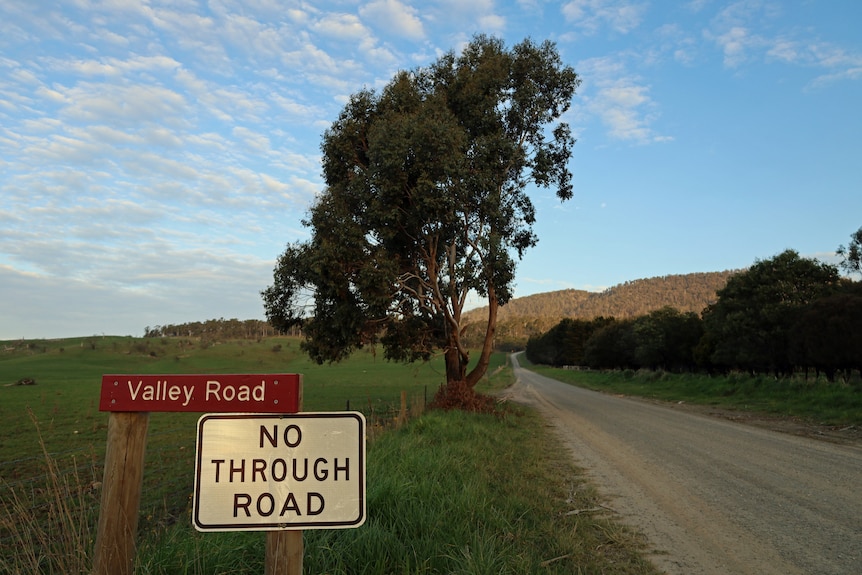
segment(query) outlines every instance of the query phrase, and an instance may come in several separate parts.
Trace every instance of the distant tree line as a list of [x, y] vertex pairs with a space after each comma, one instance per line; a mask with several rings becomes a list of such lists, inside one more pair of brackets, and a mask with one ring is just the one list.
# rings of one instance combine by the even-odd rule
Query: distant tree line
[[[830, 382], [840, 375], [846, 379], [856, 370], [862, 375], [862, 283], [841, 277], [837, 267], [799, 256], [794, 250], [788, 250], [772, 258], [757, 262], [749, 269], [731, 276], [724, 287], [716, 292], [717, 300], [698, 314], [665, 307], [633, 319], [597, 318], [589, 320], [565, 319], [545, 333], [529, 339], [526, 350], [529, 361], [559, 366], [576, 365], [600, 369], [659, 369], [671, 371], [705, 370], [713, 372], [746, 371], [752, 373], [770, 373], [782, 378], [800, 370], [823, 373]], [[848, 272], [859, 273], [858, 260], [846, 256], [842, 266]], [[852, 249], [858, 236], [854, 235], [854, 241], [844, 254], [859, 254]]]
[[[268, 322], [259, 320], [245, 320], [220, 318], [203, 321], [178, 324], [157, 325], [153, 327], [146, 326], [144, 334], [144, 338], [173, 337], [194, 337], [212, 340], [243, 339], [258, 339], [273, 336], [278, 333]], [[290, 335], [299, 335], [298, 328], [295, 334]]]

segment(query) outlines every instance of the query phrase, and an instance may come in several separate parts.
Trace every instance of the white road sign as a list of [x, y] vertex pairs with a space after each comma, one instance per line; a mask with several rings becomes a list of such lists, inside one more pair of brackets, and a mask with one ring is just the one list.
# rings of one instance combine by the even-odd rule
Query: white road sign
[[365, 418], [360, 412], [335, 412], [331, 413], [263, 414], [206, 414], [198, 422], [193, 519], [194, 527], [200, 531], [323, 529], [359, 527], [365, 520]]

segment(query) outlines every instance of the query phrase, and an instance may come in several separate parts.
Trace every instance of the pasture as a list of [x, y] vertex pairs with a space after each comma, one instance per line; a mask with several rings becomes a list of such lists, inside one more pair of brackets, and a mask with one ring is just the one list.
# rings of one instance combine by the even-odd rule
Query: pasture
[[[300, 350], [297, 338], [277, 337], [257, 341], [240, 340], [202, 345], [199, 341], [179, 338], [145, 339], [126, 337], [93, 337], [50, 341], [0, 342], [0, 419], [4, 430], [0, 438], [0, 481], [13, 485], [39, 474], [44, 464], [39, 436], [62, 470], [76, 470], [94, 484], [101, 480], [95, 469], [104, 456], [108, 414], [97, 411], [102, 374], [115, 373], [146, 374], [201, 373], [302, 373], [304, 377], [304, 411], [358, 410], [365, 413], [371, 429], [384, 423], [400, 405], [400, 393], [405, 390], [413, 405], [423, 405], [443, 380], [441, 361], [409, 365], [386, 362], [372, 350], [362, 350], [342, 364], [316, 366]], [[183, 470], [193, 469], [196, 423], [200, 413], [152, 413], [150, 419], [147, 449], [147, 474], [142, 512], [157, 523], [174, 521], [185, 509], [188, 497]], [[14, 385], [23, 379], [35, 381], [35, 385]]]

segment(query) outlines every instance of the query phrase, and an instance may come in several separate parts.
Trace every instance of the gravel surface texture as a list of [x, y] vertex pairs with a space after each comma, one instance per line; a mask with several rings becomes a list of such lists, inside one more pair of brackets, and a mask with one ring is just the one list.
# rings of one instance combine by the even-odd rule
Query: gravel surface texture
[[862, 446], [857, 429], [820, 429], [794, 421], [677, 404], [666, 404], [599, 393], [561, 383], [519, 367], [516, 355], [513, 359], [517, 383], [506, 391], [508, 399], [537, 407], [557, 431], [579, 466], [586, 469], [621, 520], [647, 537], [650, 559], [669, 575], [862, 575]]

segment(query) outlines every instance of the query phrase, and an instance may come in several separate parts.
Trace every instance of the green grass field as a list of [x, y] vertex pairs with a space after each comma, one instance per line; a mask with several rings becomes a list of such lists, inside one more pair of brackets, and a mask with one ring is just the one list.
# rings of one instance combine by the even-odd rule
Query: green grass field
[[[385, 421], [400, 405], [401, 391], [408, 392], [409, 404], [424, 403], [426, 395], [431, 398], [443, 379], [441, 361], [409, 365], [387, 362], [370, 350], [357, 352], [347, 363], [315, 365], [299, 349], [299, 339], [286, 337], [270, 338], [260, 341], [232, 341], [203, 347], [196, 341], [181, 339], [146, 339], [126, 337], [94, 337], [58, 341], [0, 342], [4, 350], [0, 356], [0, 419], [4, 428], [0, 438], [0, 481], [10, 484], [25, 482], [45, 469], [38, 435], [65, 474], [75, 470], [92, 484], [101, 481], [99, 468], [104, 457], [108, 414], [98, 411], [102, 375], [112, 373], [145, 374], [205, 373], [303, 373], [304, 411], [360, 410], [367, 415], [372, 432], [379, 421]], [[196, 423], [200, 413], [153, 413], [150, 417], [141, 525], [154, 528], [177, 520], [187, 507], [192, 477], [183, 470], [193, 469]], [[25, 377], [35, 380], [37, 385], [10, 385]]]
[[[97, 411], [101, 376], [108, 373], [303, 373], [305, 411], [362, 410], [369, 420], [368, 475], [368, 522], [358, 529], [306, 532], [305, 573], [584, 573], [649, 574], [655, 571], [640, 557], [641, 541], [613, 521], [594, 492], [536, 415], [513, 406], [504, 407], [498, 416], [435, 412], [417, 416], [399, 430], [389, 427], [405, 391], [415, 416], [443, 382], [442, 360], [410, 365], [388, 363], [369, 349], [335, 365], [314, 365], [300, 352], [296, 338], [272, 338], [202, 346], [193, 340], [95, 337], [52, 341], [0, 342], [0, 525], [0, 573], [21, 574], [87, 572], [93, 543], [108, 415]], [[196, 413], [153, 413], [150, 418], [136, 572], [150, 574], [262, 573], [264, 537], [261, 533], [196, 533], [190, 523]], [[494, 356], [484, 390], [506, 387], [513, 377], [502, 353]], [[33, 386], [11, 385], [25, 377], [37, 381]]]

